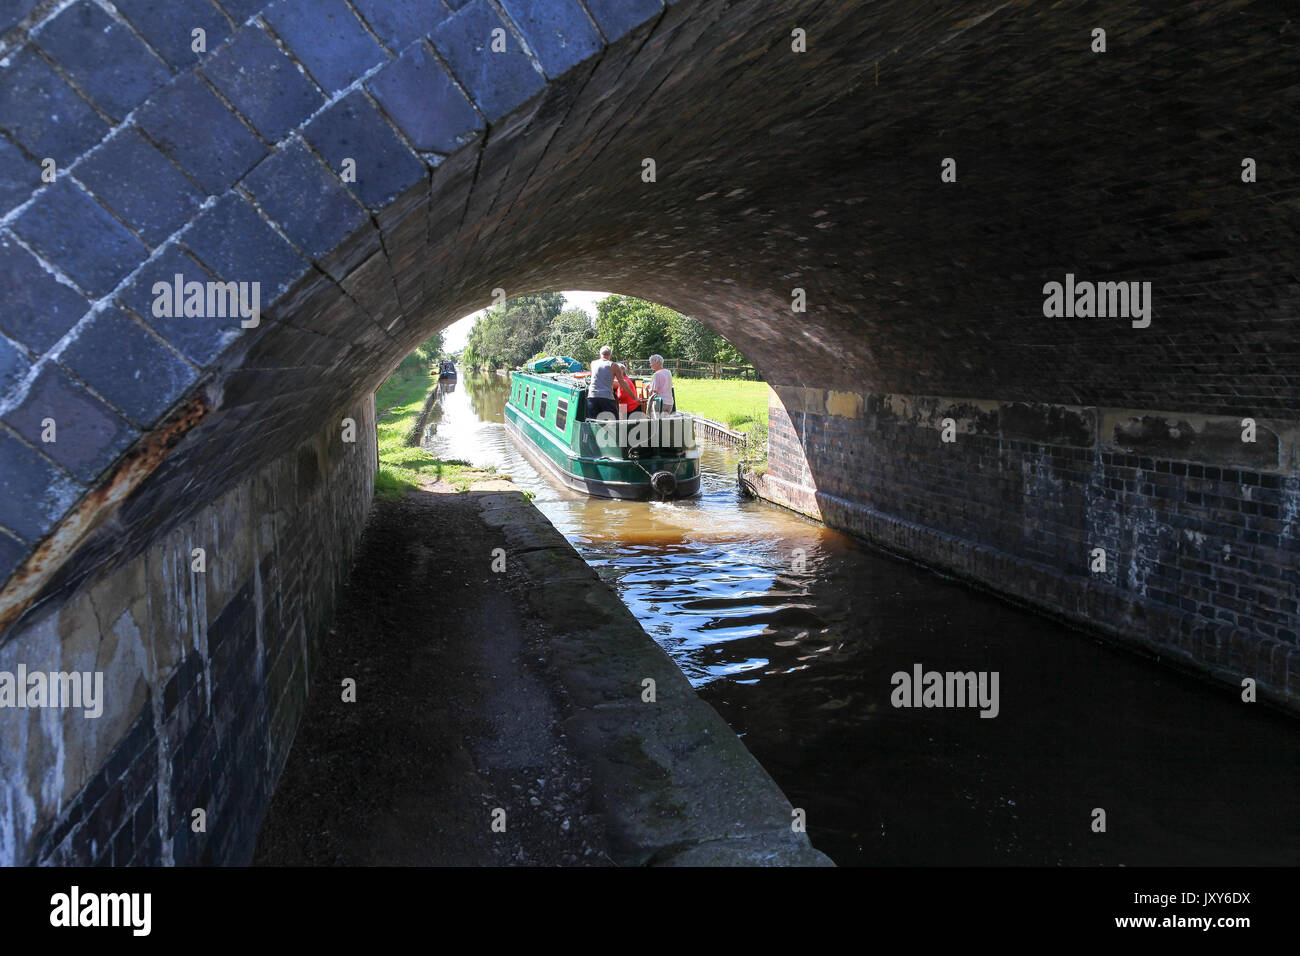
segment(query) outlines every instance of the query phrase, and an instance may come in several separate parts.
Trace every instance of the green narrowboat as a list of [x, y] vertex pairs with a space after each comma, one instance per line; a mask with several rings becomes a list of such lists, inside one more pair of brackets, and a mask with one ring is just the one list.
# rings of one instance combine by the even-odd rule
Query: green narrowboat
[[692, 417], [679, 413], [649, 419], [638, 412], [612, 420], [588, 419], [586, 413], [586, 373], [574, 373], [583, 367], [570, 358], [530, 363], [529, 369], [512, 371], [510, 396], [504, 410], [505, 427], [533, 461], [572, 490], [599, 497], [626, 499], [669, 499], [695, 496], [700, 490], [700, 449], [695, 445]]

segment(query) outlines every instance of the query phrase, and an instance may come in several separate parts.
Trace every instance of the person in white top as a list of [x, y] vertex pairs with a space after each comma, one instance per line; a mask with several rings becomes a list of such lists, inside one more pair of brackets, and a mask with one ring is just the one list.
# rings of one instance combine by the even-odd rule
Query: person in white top
[[674, 410], [672, 383], [672, 375], [664, 366], [664, 361], [661, 355], [655, 354], [649, 359], [653, 374], [647, 394], [648, 403], [654, 408], [653, 400], [658, 397], [661, 401], [660, 410], [662, 414], [671, 414]]

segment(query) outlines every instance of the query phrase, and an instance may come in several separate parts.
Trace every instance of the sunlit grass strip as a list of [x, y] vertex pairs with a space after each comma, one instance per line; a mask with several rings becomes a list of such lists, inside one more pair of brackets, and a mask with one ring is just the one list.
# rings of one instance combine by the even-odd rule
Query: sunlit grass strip
[[406, 439], [420, 414], [430, 391], [438, 386], [425, 371], [417, 375], [402, 377], [394, 376], [384, 382], [376, 394], [376, 410], [382, 412], [378, 422], [378, 439], [379, 465], [375, 482], [375, 497], [387, 499], [400, 498], [408, 489], [419, 488], [424, 481], [443, 479], [465, 490], [470, 480], [492, 473], [492, 469], [476, 469], [466, 461], [438, 459], [420, 446], [407, 446]]
[[691, 379], [675, 378], [674, 386], [679, 410], [719, 422], [746, 435], [744, 454], [751, 458], [765, 458], [768, 426], [767, 383], [737, 380]]
[[688, 379], [680, 378], [673, 381], [679, 410], [720, 422], [737, 431], [749, 431], [756, 425], [767, 426], [767, 383], [738, 380]]

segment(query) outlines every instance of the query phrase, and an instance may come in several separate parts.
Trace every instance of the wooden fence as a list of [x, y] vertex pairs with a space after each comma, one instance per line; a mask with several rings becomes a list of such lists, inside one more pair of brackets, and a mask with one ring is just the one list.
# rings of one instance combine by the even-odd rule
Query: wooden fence
[[[740, 379], [754, 381], [763, 381], [762, 377], [753, 366], [703, 362], [669, 358], [665, 358], [664, 365], [675, 377], [694, 379], [702, 378], [725, 379]], [[648, 359], [625, 360], [631, 375], [638, 377], [649, 377], [652, 373]]]

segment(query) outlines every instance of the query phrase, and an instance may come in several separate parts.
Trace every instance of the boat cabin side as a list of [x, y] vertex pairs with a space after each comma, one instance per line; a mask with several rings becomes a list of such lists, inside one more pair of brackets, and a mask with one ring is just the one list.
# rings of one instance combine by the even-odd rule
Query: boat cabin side
[[586, 374], [542, 373], [516, 371], [511, 373], [511, 390], [509, 403], [519, 415], [530, 421], [550, 437], [563, 443], [574, 456], [585, 458], [678, 458], [687, 456], [694, 447], [693, 422], [689, 416], [678, 413], [659, 419], [649, 420], [638, 414], [634, 420], [614, 421], [587, 420], [586, 411]]
[[573, 449], [576, 436], [581, 432], [577, 426], [585, 415], [585, 387], [565, 375], [516, 372], [511, 373], [511, 392], [508, 404], [525, 418], [542, 427], [545, 432], [562, 440], [566, 446]]

